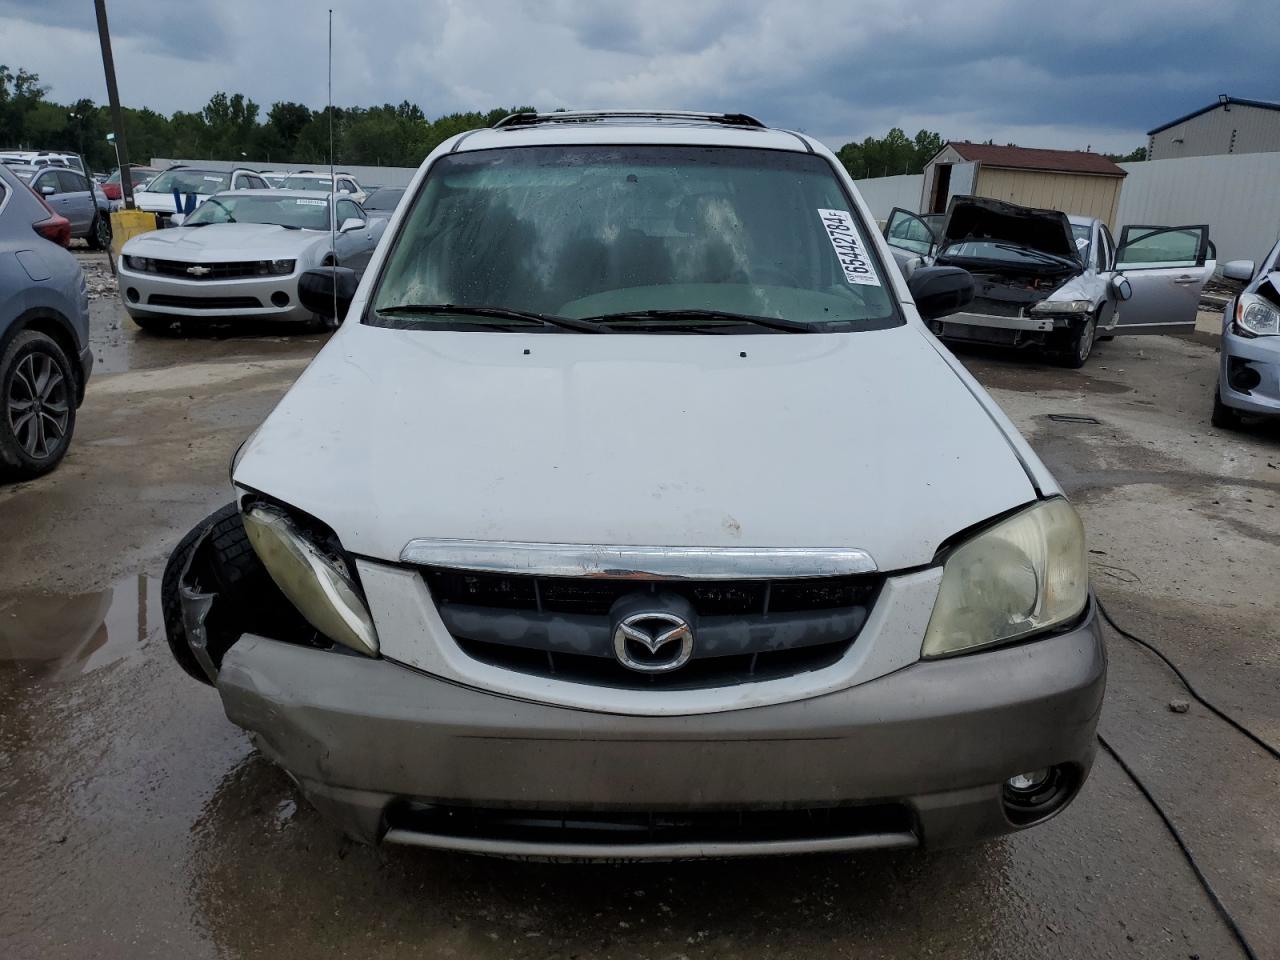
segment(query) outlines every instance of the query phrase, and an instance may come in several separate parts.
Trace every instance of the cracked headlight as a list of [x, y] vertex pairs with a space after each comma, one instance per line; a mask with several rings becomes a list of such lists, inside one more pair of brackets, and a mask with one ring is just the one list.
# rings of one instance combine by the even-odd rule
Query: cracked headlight
[[1075, 510], [1065, 499], [1042, 501], [988, 528], [953, 550], [945, 561], [942, 581], [923, 644], [922, 655], [930, 658], [1002, 643], [1067, 623], [1080, 615], [1088, 600], [1088, 572], [1083, 527]]
[[1034, 305], [1031, 309], [1031, 313], [1073, 314], [1090, 313], [1092, 308], [1091, 300], [1045, 300]]
[[1234, 324], [1236, 333], [1248, 337], [1280, 335], [1280, 311], [1275, 304], [1256, 294], [1244, 293], [1238, 297]]
[[323, 635], [356, 651], [371, 656], [378, 656], [379, 644], [372, 618], [343, 560], [313, 542], [281, 508], [265, 504], [254, 504], [241, 514], [249, 541], [278, 587], [312, 626]]

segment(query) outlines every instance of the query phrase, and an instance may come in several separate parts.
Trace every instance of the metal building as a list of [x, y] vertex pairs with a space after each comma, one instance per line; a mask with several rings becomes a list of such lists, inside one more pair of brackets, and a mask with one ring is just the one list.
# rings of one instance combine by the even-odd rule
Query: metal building
[[1098, 217], [1114, 228], [1125, 171], [1107, 157], [1092, 152], [1038, 149], [954, 141], [949, 143], [925, 166], [919, 209], [922, 213], [942, 213], [953, 195], [974, 195], [1007, 201], [1026, 206], [1056, 209], [1072, 214]]
[[1162, 125], [1148, 132], [1148, 160], [1156, 160], [1225, 154], [1280, 152], [1280, 103], [1236, 98], [1221, 94], [1217, 102]]

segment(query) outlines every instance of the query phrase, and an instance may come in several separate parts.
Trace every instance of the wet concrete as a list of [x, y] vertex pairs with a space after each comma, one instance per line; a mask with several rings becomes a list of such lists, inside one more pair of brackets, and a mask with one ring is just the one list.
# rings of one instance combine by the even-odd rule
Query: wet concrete
[[[214, 692], [187, 679], [169, 659], [157, 608], [157, 579], [168, 551], [196, 520], [227, 499], [226, 462], [324, 340], [265, 331], [184, 339], [143, 336], [108, 297], [95, 302], [94, 335], [103, 359], [81, 413], [72, 453], [56, 473], [0, 492], [0, 824], [7, 842], [0, 863], [0, 957], [814, 957], [1235, 957], [1238, 953], [1163, 827], [1117, 766], [1103, 756], [1078, 801], [1055, 821], [999, 842], [971, 850], [736, 863], [604, 867], [536, 865], [351, 845], [325, 823], [223, 715]], [[1280, 742], [1276, 573], [1280, 566], [1280, 439], [1271, 429], [1224, 435], [1207, 425], [1214, 356], [1209, 346], [1154, 337], [1106, 343], [1084, 371], [1067, 371], [986, 350], [963, 354], [1077, 499], [1087, 520], [1096, 586], [1117, 619], [1166, 648], [1222, 706]], [[1163, 801], [1263, 956], [1280, 956], [1276, 764], [1199, 707], [1174, 715], [1167, 702], [1187, 696], [1163, 666], [1136, 647], [1111, 637], [1112, 672], [1102, 728]], [[1049, 420], [1050, 413], [1092, 417], [1098, 424]]]

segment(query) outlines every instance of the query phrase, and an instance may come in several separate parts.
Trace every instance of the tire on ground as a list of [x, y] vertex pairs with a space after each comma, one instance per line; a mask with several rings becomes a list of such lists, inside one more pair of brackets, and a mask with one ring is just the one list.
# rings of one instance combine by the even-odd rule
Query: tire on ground
[[[76, 382], [71, 363], [61, 346], [45, 333], [34, 330], [23, 330], [12, 339], [0, 357], [0, 479], [30, 479], [51, 471], [61, 460], [69, 447], [76, 423]], [[64, 431], [47, 456], [37, 457], [28, 453], [14, 428], [10, 414], [10, 403], [19, 364], [33, 353], [51, 358], [57, 371], [63, 379], [67, 418]]]

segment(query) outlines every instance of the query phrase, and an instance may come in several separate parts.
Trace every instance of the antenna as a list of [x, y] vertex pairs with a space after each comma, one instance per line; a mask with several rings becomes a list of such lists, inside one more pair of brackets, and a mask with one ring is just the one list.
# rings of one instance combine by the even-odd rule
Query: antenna
[[333, 11], [330, 7], [328, 13], [328, 99], [330, 184], [331, 188], [329, 202], [331, 237], [331, 257], [333, 264], [331, 284], [334, 322], [339, 324], [340, 320], [337, 315], [337, 280], [336, 215], [336, 179], [334, 161], [333, 132], [334, 114], [332, 88], [332, 34]]

